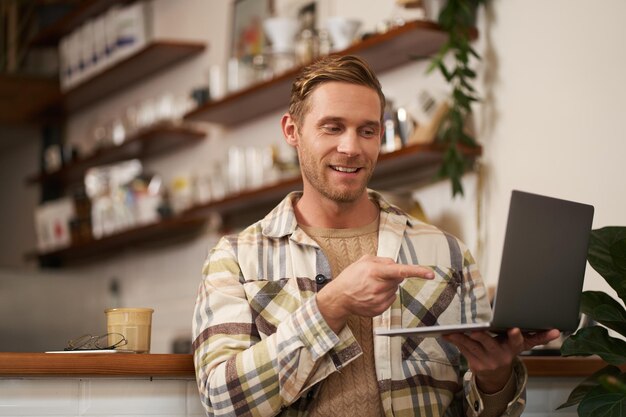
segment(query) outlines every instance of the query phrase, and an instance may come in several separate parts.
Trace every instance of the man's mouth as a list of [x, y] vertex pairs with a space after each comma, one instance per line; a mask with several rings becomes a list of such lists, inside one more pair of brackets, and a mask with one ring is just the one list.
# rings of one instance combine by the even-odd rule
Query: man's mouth
[[330, 167], [334, 170], [339, 172], [346, 173], [354, 173], [361, 169], [359, 168], [353, 167], [337, 166], [331, 165]]

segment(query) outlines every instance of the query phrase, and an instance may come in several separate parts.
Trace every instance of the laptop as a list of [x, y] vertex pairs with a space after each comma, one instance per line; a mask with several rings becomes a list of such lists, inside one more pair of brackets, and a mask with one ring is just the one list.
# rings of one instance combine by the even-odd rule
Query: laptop
[[431, 337], [452, 333], [465, 333], [482, 330], [500, 333], [515, 326], [529, 333], [555, 328], [564, 331], [573, 331], [578, 327], [580, 303], [594, 208], [590, 205], [514, 190], [511, 197], [499, 277], [492, 314], [492, 321], [484, 323], [477, 323], [425, 326], [412, 328], [376, 329], [376, 335], [412, 335]]

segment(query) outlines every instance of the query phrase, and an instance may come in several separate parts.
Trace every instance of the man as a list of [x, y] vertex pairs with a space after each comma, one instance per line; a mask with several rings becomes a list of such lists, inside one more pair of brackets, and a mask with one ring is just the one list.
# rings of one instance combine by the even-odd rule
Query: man
[[[559, 336], [556, 330], [525, 338], [518, 329], [510, 329], [506, 338], [494, 338], [484, 332], [435, 338], [373, 336], [374, 328], [487, 321], [490, 314], [485, 289], [471, 254], [460, 241], [434, 227], [415, 220], [366, 188], [379, 154], [383, 132], [382, 119], [385, 100], [376, 76], [359, 57], [327, 57], [305, 68], [294, 82], [289, 110], [280, 123], [287, 143], [297, 150], [303, 178], [303, 192], [290, 194], [266, 217], [235, 236], [223, 237], [206, 260], [194, 317], [194, 358], [200, 395], [208, 415], [253, 416], [410, 416], [522, 414], [525, 371], [516, 354]], [[459, 350], [467, 360], [469, 369], [462, 378]]]

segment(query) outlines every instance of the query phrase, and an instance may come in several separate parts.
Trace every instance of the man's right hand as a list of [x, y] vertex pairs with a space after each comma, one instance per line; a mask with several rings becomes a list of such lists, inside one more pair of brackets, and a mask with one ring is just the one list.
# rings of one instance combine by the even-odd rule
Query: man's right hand
[[338, 333], [345, 325], [349, 316], [353, 314], [362, 316], [371, 317], [378, 315], [385, 311], [395, 300], [397, 288], [404, 279], [410, 277], [417, 277], [425, 279], [435, 278], [432, 270], [423, 266], [398, 264], [390, 258], [386, 258], [366, 255], [347, 267], [317, 294], [317, 304], [322, 315], [334, 332]]

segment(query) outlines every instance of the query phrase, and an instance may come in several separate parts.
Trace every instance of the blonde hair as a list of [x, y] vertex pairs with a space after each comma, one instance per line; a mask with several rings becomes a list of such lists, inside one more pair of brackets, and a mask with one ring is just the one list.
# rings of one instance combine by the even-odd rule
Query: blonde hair
[[310, 109], [309, 97], [317, 86], [327, 82], [336, 81], [349, 83], [369, 87], [376, 91], [380, 99], [381, 123], [385, 106], [385, 98], [379, 81], [374, 72], [364, 60], [356, 56], [347, 55], [345, 56], [330, 56], [324, 57], [303, 68], [298, 75], [292, 86], [289, 109], [289, 113], [297, 126], [301, 127], [305, 115]]

